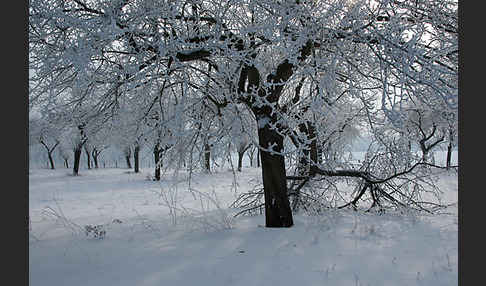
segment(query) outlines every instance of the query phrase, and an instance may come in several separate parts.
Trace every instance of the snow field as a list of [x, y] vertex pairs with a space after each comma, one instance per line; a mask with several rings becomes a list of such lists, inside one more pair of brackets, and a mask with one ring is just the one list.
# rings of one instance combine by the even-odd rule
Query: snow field
[[[166, 173], [160, 183], [145, 179], [152, 170], [143, 168], [141, 174], [135, 174], [125, 169], [83, 170], [78, 177], [72, 177], [68, 169], [31, 169], [29, 176], [29, 212], [31, 227], [29, 234], [29, 285], [297, 285], [458, 285], [457, 256], [457, 205], [451, 206], [441, 214], [435, 215], [386, 213], [382, 215], [348, 210], [330, 211], [318, 216], [294, 215], [295, 226], [288, 229], [264, 228], [264, 215], [232, 218], [236, 210], [227, 209], [238, 193], [250, 190], [254, 181], [260, 180], [261, 170], [256, 168], [243, 168], [243, 173], [236, 172], [236, 191], [233, 171], [219, 170], [212, 174], [193, 173], [191, 181], [192, 193], [188, 191], [187, 173], [182, 172], [176, 177]], [[451, 203], [457, 202], [457, 175], [449, 173], [441, 175], [440, 184], [444, 193], [444, 200]], [[84, 234], [84, 225], [102, 225], [107, 234], [102, 240]]]

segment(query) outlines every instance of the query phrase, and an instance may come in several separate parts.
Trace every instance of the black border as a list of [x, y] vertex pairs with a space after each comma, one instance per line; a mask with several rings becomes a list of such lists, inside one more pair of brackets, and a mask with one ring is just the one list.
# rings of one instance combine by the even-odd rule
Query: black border
[[[459, 202], [459, 235], [458, 240], [459, 262], [458, 267], [459, 285], [480, 285], [485, 278], [479, 270], [484, 259], [477, 247], [485, 242], [482, 233], [483, 223], [481, 216], [484, 192], [483, 186], [480, 181], [477, 185], [476, 180], [485, 177], [481, 167], [482, 161], [479, 157], [482, 153], [483, 146], [484, 120], [481, 115], [484, 115], [484, 105], [481, 101], [484, 96], [482, 84], [486, 82], [483, 71], [486, 67], [480, 60], [484, 58], [483, 30], [484, 24], [480, 23], [484, 16], [484, 11], [477, 5], [466, 6], [464, 3], [472, 4], [474, 2], [459, 1], [459, 128], [459, 142], [458, 146], [459, 172], [458, 180]], [[481, 160], [478, 167], [474, 162]], [[477, 14], [471, 13], [475, 10]]]
[[5, 225], [2, 231], [2, 243], [5, 250], [3, 257], [5, 263], [2, 280], [4, 284], [29, 285], [28, 254], [28, 211], [29, 207], [28, 178], [28, 13], [29, 1], [11, 1], [4, 4], [3, 15], [1, 23], [3, 29], [1, 45], [2, 51], [2, 87], [1, 91], [3, 106], [0, 119], [3, 124], [1, 139], [3, 155], [2, 182], [1, 186], [2, 198], [1, 216]]

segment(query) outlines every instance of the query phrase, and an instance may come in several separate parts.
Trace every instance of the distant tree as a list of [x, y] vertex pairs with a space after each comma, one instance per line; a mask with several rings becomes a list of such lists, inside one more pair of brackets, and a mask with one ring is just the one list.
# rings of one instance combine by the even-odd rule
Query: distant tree
[[130, 146], [125, 146], [125, 148], [123, 150], [124, 157], [127, 165], [127, 168], [130, 169], [132, 168], [131, 159], [132, 151]]
[[108, 147], [109, 146], [104, 146], [100, 147], [94, 146], [91, 153], [94, 163], [96, 169], [100, 168], [99, 167], [99, 157], [103, 150], [107, 149]]
[[[55, 169], [53, 157], [52, 156], [53, 152], [59, 144], [60, 142], [56, 135], [52, 134], [52, 130], [47, 130], [50, 128], [46, 126], [43, 127], [41, 127], [41, 129], [37, 135], [37, 139], [40, 144], [44, 147], [47, 153], [48, 158], [51, 169]], [[35, 124], [31, 124], [31, 126], [33, 125]]]
[[84, 144], [84, 149], [87, 160], [86, 161], [87, 165], [87, 169], [91, 169], [91, 156], [92, 148], [89, 143], [90, 143], [89, 140]]
[[99, 168], [99, 157], [103, 151], [109, 148], [112, 140], [113, 136], [110, 129], [110, 125], [105, 125], [97, 132], [91, 135], [89, 141], [89, 148], [91, 157], [93, 160], [94, 168], [97, 169]]
[[450, 169], [452, 165], [451, 160], [452, 162], [452, 151], [455, 146], [457, 146], [458, 126], [457, 114], [456, 113], [448, 112], [444, 112], [443, 115], [447, 122], [447, 126], [443, 129], [445, 129], [444, 132], [446, 134], [448, 143], [447, 147], [446, 158], [446, 169]]
[[251, 114], [245, 106], [234, 105], [232, 108], [227, 109], [231, 111], [231, 115], [230, 113], [225, 114], [229, 119], [227, 124], [230, 125], [230, 134], [232, 143], [235, 147], [236, 151], [238, 155], [238, 162], [237, 169], [240, 173], [242, 169], [242, 163], [245, 152], [252, 147], [252, 143], [256, 141], [257, 136], [256, 131], [256, 127], [254, 123], [254, 119]]
[[430, 153], [445, 139], [444, 129], [443, 125], [444, 121], [441, 114], [432, 110], [424, 109], [419, 106], [407, 110], [408, 114], [406, 128], [409, 133], [408, 135], [412, 140], [416, 141], [422, 153], [421, 160], [426, 163], [429, 162]]
[[247, 155], [250, 163], [250, 167], [254, 167], [255, 162], [255, 155], [256, 147], [252, 144], [254, 143], [250, 143], [249, 147], [248, 148]]
[[63, 161], [64, 166], [67, 168], [69, 168], [69, 161], [71, 157], [71, 150], [66, 147], [64, 142], [61, 141], [61, 143], [59, 147], [59, 154], [60, 156]]
[[86, 124], [79, 124], [74, 132], [77, 134], [73, 136], [73, 143], [74, 149], [73, 148], [74, 155], [73, 172], [74, 176], [79, 174], [79, 169], [82, 150], [82, 149], [84, 145], [87, 141], [88, 139], [86, 135], [85, 128]]
[[31, 119], [29, 123], [29, 131], [30, 141], [39, 143], [46, 151], [49, 163], [51, 169], [55, 169], [54, 161], [53, 157], [53, 153], [61, 142], [60, 141], [61, 135], [65, 127], [63, 123], [59, 121], [55, 114], [43, 110], [39, 117]]

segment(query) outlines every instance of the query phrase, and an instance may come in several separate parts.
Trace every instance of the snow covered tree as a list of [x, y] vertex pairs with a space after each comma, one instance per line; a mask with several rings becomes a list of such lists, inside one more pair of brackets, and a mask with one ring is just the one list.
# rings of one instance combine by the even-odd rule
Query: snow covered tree
[[[159, 104], [159, 111], [173, 114], [167, 117], [161, 115], [159, 127], [169, 130], [176, 120], [195, 123], [186, 126], [195, 139], [189, 141], [191, 147], [202, 146], [200, 154], [208, 154], [215, 138], [227, 138], [222, 111], [236, 104], [245, 104], [256, 120], [262, 174], [266, 227], [289, 227], [294, 225], [290, 206], [287, 180], [302, 180], [301, 187], [318, 176], [329, 178], [353, 178], [359, 191], [349, 204], [355, 205], [367, 190], [373, 197], [373, 206], [387, 200], [392, 204], [404, 204], [395, 191], [402, 188], [398, 181], [420, 169], [420, 161], [407, 168], [397, 164], [399, 146], [393, 137], [383, 137], [387, 126], [400, 127], [401, 110], [398, 106], [407, 98], [430, 105], [439, 102], [447, 109], [457, 110], [458, 47], [457, 42], [457, 2], [432, 0], [410, 1], [358, 1], [332, 0], [310, 1], [291, 0], [223, 1], [107, 0], [77, 1], [31, 0], [29, 10], [29, 28], [30, 68], [36, 72], [31, 78], [34, 87], [30, 92], [31, 104], [62, 98], [71, 104], [89, 103], [94, 109], [93, 113], [102, 118], [115, 109], [121, 97], [132, 98], [132, 102], [155, 102], [139, 106], [149, 113], [151, 106], [168, 98], [178, 106]], [[318, 154], [325, 150], [321, 140], [325, 139], [334, 150], [354, 134], [356, 119], [364, 120], [378, 143], [362, 170], [338, 168], [334, 165], [319, 164]], [[289, 137], [294, 143], [302, 164], [307, 165], [307, 155], [312, 163], [302, 176], [287, 177], [285, 141]], [[187, 132], [171, 132], [169, 136], [171, 142], [182, 142]], [[340, 116], [331, 116], [332, 111], [342, 112], [337, 106], [353, 106]], [[325, 118], [331, 119], [329, 126], [318, 126]], [[144, 95], [136, 92], [141, 88], [150, 90]]]
[[[99, 168], [99, 159], [102, 152], [110, 147], [111, 142], [112, 144], [113, 133], [112, 135], [113, 130], [111, 130], [112, 124], [107, 124], [102, 126], [102, 128], [95, 133], [91, 135], [88, 141], [88, 145], [89, 145], [88, 149], [90, 152], [90, 157], [92, 158], [95, 170]], [[86, 146], [85, 149], [86, 151]]]
[[[245, 106], [234, 105], [233, 107], [227, 109], [229, 112], [224, 116], [228, 118], [227, 119], [230, 130], [231, 143], [235, 148], [238, 155], [238, 161], [237, 170], [241, 172], [242, 168], [242, 163], [245, 152], [251, 148], [257, 136], [255, 133], [256, 129], [256, 125], [254, 119]], [[251, 156], [250, 160], [251, 162], [253, 158]]]

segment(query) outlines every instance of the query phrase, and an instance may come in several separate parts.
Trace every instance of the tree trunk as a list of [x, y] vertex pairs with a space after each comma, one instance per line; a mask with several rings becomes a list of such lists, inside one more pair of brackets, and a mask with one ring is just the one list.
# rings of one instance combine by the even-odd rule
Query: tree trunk
[[451, 162], [453, 142], [453, 133], [452, 129], [449, 129], [449, 143], [447, 149], [446, 167], [447, 170], [449, 170], [451, 166]]
[[48, 158], [50, 163], [51, 169], [55, 169], [54, 164], [54, 162], [52, 156], [52, 152], [48, 152]]
[[320, 160], [319, 160], [318, 156], [319, 154], [317, 140], [316, 129], [313, 123], [308, 121], [307, 123], [308, 125], [309, 135], [309, 139], [312, 140], [310, 144], [310, 162], [311, 166], [310, 168], [316, 164], [318, 164]]
[[155, 179], [156, 181], [160, 181], [160, 155], [159, 144], [156, 144], [153, 151], [155, 164]]
[[[263, 184], [264, 188], [265, 210], [266, 227], [291, 227], [293, 224], [293, 219], [287, 192], [286, 175], [285, 163], [284, 156], [280, 154], [272, 154], [266, 151], [260, 152], [261, 158]], [[263, 128], [259, 128], [258, 132], [259, 138], [259, 144], [264, 148], [274, 145], [273, 150], [277, 152], [283, 152], [283, 137], [274, 130], [270, 130], [268, 123]]]
[[101, 151], [100, 151], [95, 147], [94, 147], [91, 153], [93, 160], [95, 168], [98, 169], [99, 167], [98, 160], [99, 154], [100, 156]]
[[422, 161], [425, 163], [427, 163], [428, 159], [427, 161], [428, 156], [427, 152], [423, 152], [422, 157]]
[[238, 152], [238, 171], [241, 172], [242, 168], [242, 161], [244, 153]]
[[260, 150], [258, 147], [257, 152], [257, 158], [256, 156], [257, 162], [257, 166], [259, 169], [260, 165]]
[[99, 168], [98, 161], [98, 155], [100, 154], [96, 153], [92, 155], [95, 167], [97, 169]]
[[130, 170], [132, 167], [130, 160], [130, 155], [126, 155], [125, 157], [127, 165], [127, 166]]
[[134, 172], [137, 173], [139, 172], [139, 156], [140, 146], [136, 145], [134, 149]]
[[412, 142], [409, 140], [407, 144], [407, 160], [406, 164], [407, 168], [411, 167], [412, 161]]
[[253, 144], [248, 150], [247, 156], [248, 156], [250, 163], [250, 167], [253, 167], [254, 154], [255, 148], [254, 150]]
[[87, 165], [88, 169], [91, 169], [91, 158], [90, 153], [86, 148], [85, 151], [87, 159]]
[[452, 150], [452, 146], [451, 142], [450, 142], [447, 148], [446, 166], [446, 169], [449, 170], [451, 166], [451, 158]]
[[427, 163], [428, 155], [428, 150], [422, 142], [420, 142], [421, 149], [422, 153], [422, 161], [425, 163]]
[[210, 145], [206, 142], [204, 145], [204, 163], [205, 171], [208, 173], [210, 173]]
[[308, 175], [310, 170], [309, 168], [310, 164], [309, 159], [309, 150], [303, 150], [303, 154], [299, 157], [298, 162], [297, 170], [299, 176], [304, 176]]
[[79, 171], [80, 159], [82, 151], [81, 147], [77, 147], [79, 148], [74, 149], [74, 156], [73, 171], [73, 175], [78, 175]]

